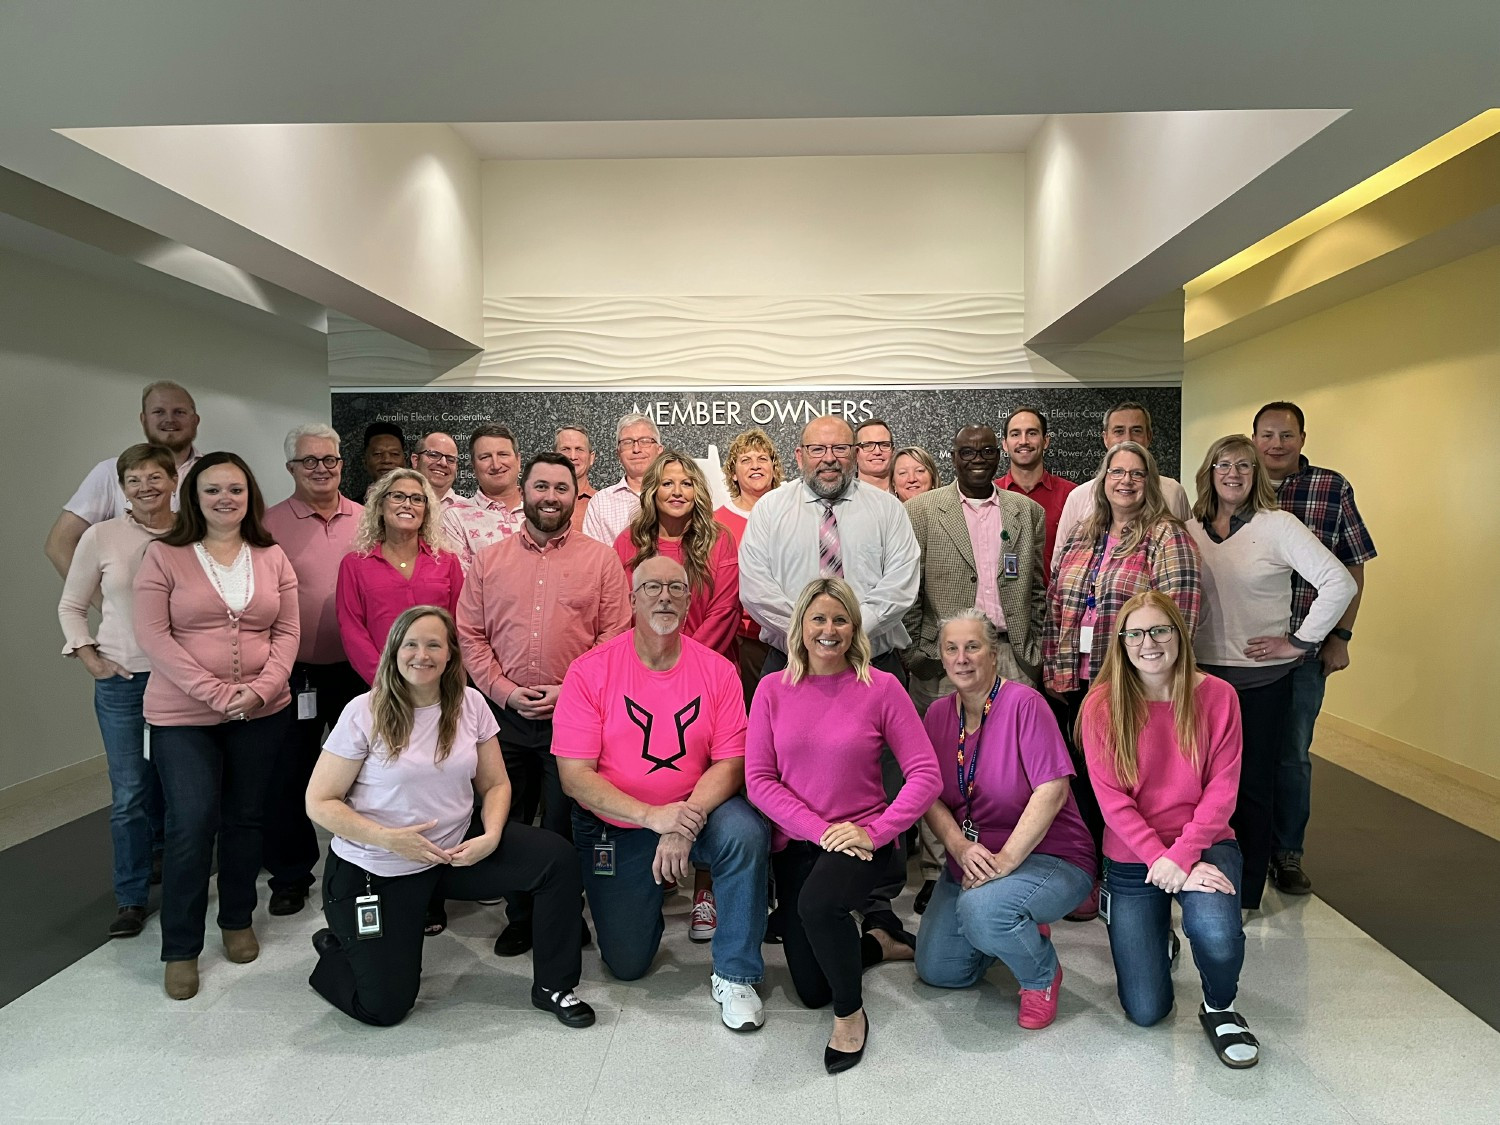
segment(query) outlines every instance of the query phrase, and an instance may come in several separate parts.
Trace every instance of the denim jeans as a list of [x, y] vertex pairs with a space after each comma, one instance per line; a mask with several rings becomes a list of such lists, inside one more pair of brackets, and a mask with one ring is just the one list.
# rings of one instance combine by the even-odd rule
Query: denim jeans
[[[1105, 883], [1110, 893], [1109, 937], [1120, 1001], [1130, 1021], [1142, 1026], [1154, 1025], [1167, 1015], [1174, 1003], [1168, 945], [1171, 918], [1171, 895], [1146, 882], [1147, 866], [1105, 860]], [[1220, 869], [1236, 888], [1236, 894], [1194, 891], [1178, 893], [1185, 933], [1200, 976], [1205, 1000], [1214, 1008], [1226, 1008], [1236, 997], [1245, 944], [1240, 913], [1242, 858], [1237, 842], [1229, 838], [1206, 849], [1200, 858]]]
[[1009, 875], [964, 891], [944, 866], [917, 935], [916, 970], [921, 980], [936, 987], [962, 988], [974, 985], [997, 960], [1004, 962], [1024, 989], [1046, 989], [1056, 975], [1058, 959], [1051, 941], [1041, 936], [1037, 924], [1057, 921], [1089, 894], [1093, 881], [1091, 874], [1059, 857], [1032, 853]]
[[113, 884], [117, 906], [146, 906], [154, 850], [163, 839], [163, 802], [161, 786], [155, 765], [144, 757], [144, 730], [143, 697], [150, 673], [137, 672], [129, 679], [117, 675], [94, 683], [94, 706], [104, 745], [111, 788], [110, 830], [113, 852]]
[[[658, 834], [646, 828], [620, 828], [603, 822], [586, 810], [576, 806], [573, 813], [573, 840], [580, 859], [584, 888], [593, 917], [601, 956], [611, 973], [620, 980], [637, 980], [648, 972], [664, 931], [660, 887], [653, 879], [651, 868], [659, 840]], [[711, 812], [689, 855], [694, 866], [709, 870], [713, 878], [718, 925], [712, 941], [713, 972], [728, 982], [758, 984], [765, 974], [760, 944], [765, 933], [770, 835], [765, 822], [743, 797], [733, 796]], [[594, 875], [594, 844], [606, 841], [615, 844], [614, 876]]]
[[246, 721], [230, 721], [211, 726], [152, 726], [152, 746], [165, 798], [166, 843], [164, 853], [161, 920], [163, 962], [197, 958], [203, 948], [209, 877], [216, 839], [218, 859], [218, 925], [224, 930], [249, 928], [258, 897], [257, 880], [262, 863], [264, 809], [277, 755], [294, 713], [290, 705], [271, 715]]
[[1274, 811], [1273, 854], [1301, 857], [1304, 850], [1305, 832], [1310, 814], [1311, 761], [1310, 750], [1315, 724], [1322, 707], [1326, 678], [1318, 655], [1312, 655], [1299, 664], [1290, 676], [1292, 697], [1290, 716], [1290, 736], [1283, 742], [1277, 765], [1276, 792]]

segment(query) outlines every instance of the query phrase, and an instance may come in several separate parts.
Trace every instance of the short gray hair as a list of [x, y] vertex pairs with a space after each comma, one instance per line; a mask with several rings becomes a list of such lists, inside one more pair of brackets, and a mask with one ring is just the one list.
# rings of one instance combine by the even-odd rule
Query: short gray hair
[[340, 434], [330, 426], [322, 423], [305, 423], [292, 428], [287, 434], [284, 440], [284, 452], [286, 461], [292, 461], [296, 455], [296, 447], [300, 439], [307, 437], [328, 439], [333, 441], [336, 451], [340, 448]]
[[654, 436], [659, 443], [661, 436], [659, 426], [653, 418], [646, 414], [638, 412], [630, 412], [620, 417], [616, 425], [616, 441], [620, 439], [624, 429], [635, 424], [644, 423], [650, 425]]
[[944, 632], [949, 625], [960, 622], [976, 622], [981, 624], [983, 638], [991, 650], [998, 653], [1000, 644], [999, 633], [992, 619], [983, 611], [976, 607], [968, 607], [939, 621], [936, 641], [941, 644]]

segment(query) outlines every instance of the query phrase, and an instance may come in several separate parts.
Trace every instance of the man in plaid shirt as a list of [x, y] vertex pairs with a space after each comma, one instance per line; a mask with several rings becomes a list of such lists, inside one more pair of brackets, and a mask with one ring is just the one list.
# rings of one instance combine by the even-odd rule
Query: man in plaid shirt
[[[1291, 402], [1271, 402], [1260, 408], [1254, 419], [1254, 441], [1264, 467], [1277, 490], [1280, 507], [1300, 519], [1347, 568], [1359, 589], [1346, 611], [1317, 652], [1306, 657], [1293, 672], [1292, 737], [1282, 751], [1278, 769], [1272, 878], [1281, 892], [1306, 895], [1313, 887], [1301, 867], [1305, 830], [1310, 810], [1310, 746], [1323, 699], [1326, 677], [1349, 666], [1348, 649], [1364, 586], [1364, 564], [1377, 556], [1375, 547], [1357, 508], [1352, 487], [1340, 473], [1311, 465], [1301, 452], [1306, 438], [1303, 411]], [[1314, 588], [1294, 573], [1289, 632], [1299, 629], [1317, 593]]]

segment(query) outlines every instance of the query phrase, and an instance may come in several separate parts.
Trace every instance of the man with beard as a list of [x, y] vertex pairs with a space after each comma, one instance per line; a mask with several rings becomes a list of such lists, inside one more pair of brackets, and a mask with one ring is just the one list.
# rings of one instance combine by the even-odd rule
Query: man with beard
[[[80, 539], [89, 526], [126, 513], [126, 501], [117, 479], [117, 455], [112, 455], [98, 463], [86, 476], [55, 522], [46, 539], [44, 551], [60, 575], [65, 578]], [[139, 420], [147, 442], [164, 446], [173, 452], [177, 467], [178, 485], [201, 455], [194, 445], [200, 420], [193, 399], [188, 391], [175, 382], [157, 381], [144, 388]], [[171, 507], [176, 511], [177, 501], [175, 495]]]
[[422, 436], [417, 451], [411, 455], [411, 467], [419, 471], [433, 487], [443, 512], [455, 506], [471, 506], [472, 501], [453, 490], [459, 467], [459, 452], [454, 438], [445, 432], [435, 431]]
[[1045, 515], [1045, 544], [1040, 579], [1044, 589], [1050, 578], [1050, 566], [1061, 516], [1068, 495], [1077, 485], [1045, 470], [1044, 460], [1051, 443], [1046, 417], [1038, 410], [1023, 406], [1012, 411], [1003, 423], [1001, 437], [1002, 447], [1009, 461], [1008, 472], [994, 483], [999, 489], [1024, 495], [1041, 506]]
[[746, 723], [737, 669], [724, 657], [681, 633], [690, 597], [686, 571], [677, 561], [657, 555], [636, 566], [633, 576], [634, 629], [577, 658], [568, 670], [557, 705], [553, 746], [565, 791], [579, 803], [573, 814], [574, 834], [603, 962], [618, 979], [634, 981], [648, 972], [663, 935], [662, 885], [672, 879], [685, 884], [699, 866], [711, 872], [718, 909], [710, 984], [726, 1027], [751, 1032], [763, 1023], [763, 1006], [754, 986], [764, 978], [760, 946], [766, 911], [769, 830], [742, 795]]
[[479, 426], [471, 436], [470, 453], [477, 489], [469, 504], [446, 507], [442, 514], [442, 529], [452, 543], [466, 574], [481, 550], [516, 535], [524, 524], [519, 451], [514, 433], [505, 425], [489, 423]]
[[[530, 823], [541, 801], [542, 827], [571, 838], [571, 808], [560, 784], [556, 761], [552, 756], [553, 712], [565, 671], [578, 656], [631, 627], [630, 590], [616, 552], [570, 528], [577, 483], [571, 462], [561, 454], [543, 451], [529, 461], [521, 477], [524, 523], [521, 531], [479, 552], [468, 570], [456, 617], [463, 662], [476, 687], [487, 696], [498, 721], [505, 763], [514, 788], [510, 818]], [[530, 896], [508, 903], [508, 924], [496, 940], [495, 953], [506, 957], [525, 953], [533, 944]]]

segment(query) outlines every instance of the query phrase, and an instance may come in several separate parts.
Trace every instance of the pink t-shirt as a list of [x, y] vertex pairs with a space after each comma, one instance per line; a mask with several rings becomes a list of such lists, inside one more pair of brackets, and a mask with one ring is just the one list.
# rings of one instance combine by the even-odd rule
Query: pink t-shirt
[[[628, 796], [655, 806], [685, 800], [713, 761], [744, 756], [746, 723], [741, 683], [734, 665], [702, 644], [684, 636], [678, 664], [666, 672], [647, 669], [636, 653], [632, 629], [576, 658], [564, 678], [553, 717], [552, 752], [559, 757], [598, 760], [598, 774]], [[600, 818], [622, 827], [630, 826], [604, 816]]]
[[[464, 689], [461, 717], [449, 756], [436, 763], [440, 705], [416, 708], [409, 744], [394, 761], [387, 758], [383, 743], [372, 745], [371, 692], [357, 696], [345, 708], [323, 747], [326, 752], [364, 764], [345, 798], [350, 808], [387, 829], [438, 820], [437, 825], [422, 834], [439, 848], [451, 849], [463, 841], [474, 810], [475, 796], [473, 786], [478, 764], [477, 746], [498, 733], [498, 725], [483, 696], [473, 688]], [[412, 861], [388, 850], [334, 836], [331, 849], [342, 858], [374, 874], [388, 876], [412, 874], [434, 866]]]

